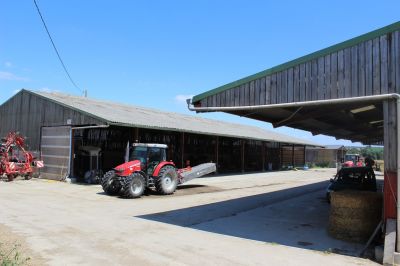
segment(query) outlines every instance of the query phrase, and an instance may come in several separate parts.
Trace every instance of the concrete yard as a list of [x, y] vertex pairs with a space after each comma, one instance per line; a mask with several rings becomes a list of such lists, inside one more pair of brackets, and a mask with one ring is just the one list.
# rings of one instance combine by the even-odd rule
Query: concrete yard
[[327, 235], [329, 205], [325, 200], [325, 188], [336, 169], [305, 170], [211, 177], [194, 180], [183, 186], [172, 196], [147, 195], [139, 199], [123, 199], [105, 195], [99, 185], [80, 185], [42, 180], [0, 182], [0, 243], [5, 235], [15, 234], [33, 258], [32, 263], [55, 265], [322, 265], [378, 265], [373, 262], [355, 257], [363, 245], [336, 240]]

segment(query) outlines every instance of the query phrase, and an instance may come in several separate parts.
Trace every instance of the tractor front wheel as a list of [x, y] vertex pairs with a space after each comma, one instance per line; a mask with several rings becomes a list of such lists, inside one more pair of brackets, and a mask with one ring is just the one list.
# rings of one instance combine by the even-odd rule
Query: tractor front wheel
[[115, 175], [115, 171], [111, 170], [112, 171], [108, 171], [103, 177], [101, 181], [101, 184], [103, 189], [106, 194], [111, 195], [117, 195], [121, 189], [120, 183], [114, 180]]
[[157, 192], [161, 194], [166, 195], [174, 193], [177, 187], [178, 183], [178, 175], [176, 170], [175, 167], [171, 166], [172, 165], [168, 165], [166, 166], [165, 166], [161, 169], [157, 178], [155, 178], [155, 185]]
[[133, 174], [124, 178], [123, 182], [122, 197], [127, 198], [138, 198], [142, 196], [143, 195], [146, 188], [146, 183], [145, 179], [141, 174], [137, 173], [133, 173]]

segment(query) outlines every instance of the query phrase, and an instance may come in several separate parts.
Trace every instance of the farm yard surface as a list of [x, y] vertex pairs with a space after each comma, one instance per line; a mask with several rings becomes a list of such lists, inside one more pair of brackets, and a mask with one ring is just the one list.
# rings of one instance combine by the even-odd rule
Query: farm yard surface
[[27, 181], [0, 182], [0, 242], [4, 242], [4, 236], [14, 235], [24, 244], [33, 264], [66, 265], [336, 265], [378, 265], [368, 260], [354, 257], [362, 249], [362, 244], [344, 242], [331, 238], [327, 233], [329, 206], [325, 199], [325, 188], [337, 169], [319, 169], [306, 171], [288, 171], [211, 177], [196, 179], [180, 187], [174, 195], [162, 196], [151, 194], [138, 199], [124, 199], [105, 195], [99, 185], [80, 185], [35, 179]]

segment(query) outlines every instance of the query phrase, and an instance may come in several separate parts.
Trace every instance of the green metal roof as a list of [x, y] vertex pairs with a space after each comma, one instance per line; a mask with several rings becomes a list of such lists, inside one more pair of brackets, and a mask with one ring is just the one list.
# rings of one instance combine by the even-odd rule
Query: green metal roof
[[282, 71], [289, 68], [306, 62], [329, 54], [358, 44], [378, 37], [395, 31], [400, 29], [400, 21], [394, 23], [384, 27], [359, 36], [337, 44], [290, 61], [265, 70], [249, 76], [227, 84], [205, 92], [198, 95], [194, 96], [192, 102], [197, 102], [207, 97], [229, 89], [231, 89], [249, 82], [274, 73]]

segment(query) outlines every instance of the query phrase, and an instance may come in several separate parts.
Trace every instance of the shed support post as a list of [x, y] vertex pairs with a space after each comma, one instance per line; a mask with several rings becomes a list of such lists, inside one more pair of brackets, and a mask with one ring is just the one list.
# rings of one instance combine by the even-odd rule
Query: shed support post
[[134, 140], [133, 141], [135, 142], [139, 142], [139, 128], [134, 128]]
[[216, 157], [215, 155], [216, 161], [216, 174], [218, 174], [219, 164], [219, 136], [216, 136], [216, 146], [215, 151]]
[[181, 166], [182, 168], [186, 167], [184, 160], [185, 148], [185, 133], [183, 132], [180, 134], [182, 135], [181, 138]]
[[295, 149], [295, 145], [293, 143], [292, 148], [292, 166], [294, 169], [295, 165], [295, 158], [294, 153]]
[[245, 171], [245, 141], [243, 138], [241, 141], [242, 145], [241, 146], [241, 170], [243, 174]]
[[[385, 221], [388, 219], [396, 219], [397, 223], [397, 231], [400, 232], [400, 219], [399, 221], [400, 206], [397, 200], [399, 198], [398, 193], [400, 192], [398, 179], [400, 162], [399, 161], [399, 137], [399, 133], [397, 129], [397, 125], [400, 117], [399, 100], [388, 100], [383, 102], [384, 130], [384, 159], [385, 163], [384, 170], [384, 215]], [[400, 240], [399, 235], [397, 232], [397, 249], [395, 250], [399, 251], [400, 245]]]
[[266, 158], [265, 153], [265, 148], [266, 146], [264, 140], [262, 143], [262, 171], [265, 171], [265, 158], [266, 160], [265, 156]]
[[303, 146], [304, 151], [302, 152], [304, 152], [303, 157], [303, 166], [307, 165], [306, 164], [306, 145]]

